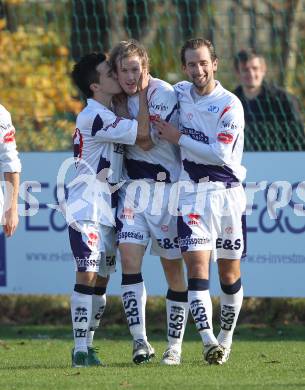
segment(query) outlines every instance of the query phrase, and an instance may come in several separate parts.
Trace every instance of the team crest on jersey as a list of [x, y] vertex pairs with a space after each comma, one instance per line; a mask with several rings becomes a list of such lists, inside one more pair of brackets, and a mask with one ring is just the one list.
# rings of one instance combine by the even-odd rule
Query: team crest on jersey
[[88, 238], [87, 242], [88, 246], [92, 247], [96, 247], [98, 242], [99, 238], [98, 234], [94, 232], [89, 232], [88, 234]]
[[189, 218], [188, 225], [200, 225], [200, 215], [195, 213], [191, 213], [189, 214], [188, 215], [188, 220]]
[[169, 229], [168, 225], [163, 225], [165, 224], [161, 225], [161, 230], [164, 232], [168, 232]]
[[130, 220], [134, 219], [134, 212], [132, 208], [123, 208], [123, 210], [120, 216], [120, 218], [128, 220]]
[[234, 137], [233, 134], [232, 134], [228, 132], [221, 132], [223, 133], [219, 133], [217, 137], [218, 141], [225, 144], [229, 144], [233, 142]]
[[187, 116], [188, 120], [192, 120], [193, 118], [193, 114], [191, 113], [187, 113]]
[[225, 228], [225, 232], [228, 234], [232, 234], [233, 232], [233, 227], [231, 226], [229, 226]]

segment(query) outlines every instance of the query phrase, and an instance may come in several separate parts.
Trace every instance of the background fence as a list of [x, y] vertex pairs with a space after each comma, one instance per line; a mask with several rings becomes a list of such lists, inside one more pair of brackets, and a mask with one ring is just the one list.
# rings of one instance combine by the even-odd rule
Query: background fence
[[[217, 77], [227, 89], [233, 90], [237, 84], [233, 69], [233, 56], [240, 49], [246, 47], [257, 47], [266, 57], [268, 65], [268, 79], [276, 82], [298, 97], [302, 112], [304, 112], [305, 92], [304, 58], [305, 44], [305, 9], [303, 0], [213, 0], [53, 0], [0, 0], [0, 102], [11, 111], [17, 129], [19, 150], [66, 150], [70, 148], [75, 116], [82, 107], [77, 92], [72, 86], [69, 75], [74, 61], [87, 52], [95, 50], [107, 51], [120, 40], [132, 37], [141, 41], [148, 49], [151, 61], [151, 74], [174, 83], [184, 78], [180, 69], [179, 48], [186, 39], [197, 36], [203, 36], [213, 41], [220, 60], [220, 65]], [[296, 142], [288, 146], [280, 140], [272, 150], [305, 150], [303, 129], [296, 129], [288, 123], [280, 123], [278, 127], [284, 139], [289, 132], [299, 132]], [[257, 150], [270, 150], [271, 141], [266, 143], [266, 137], [256, 138]], [[251, 143], [246, 144], [246, 150], [251, 150]]]

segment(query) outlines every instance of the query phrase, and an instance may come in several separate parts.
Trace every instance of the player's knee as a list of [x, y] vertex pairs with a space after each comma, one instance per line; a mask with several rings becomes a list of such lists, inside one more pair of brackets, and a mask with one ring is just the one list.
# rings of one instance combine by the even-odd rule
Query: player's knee
[[76, 283], [79, 284], [87, 286], [91, 286], [94, 287], [96, 280], [97, 274], [94, 272], [77, 272], [76, 277]]
[[240, 271], [231, 271], [225, 270], [221, 271], [221, 269], [219, 272], [220, 282], [225, 285], [233, 285], [239, 278], [240, 280]]
[[121, 264], [123, 273], [130, 273], [135, 274], [141, 272], [141, 260], [131, 255], [125, 254], [123, 256], [121, 252]]
[[190, 265], [192, 266], [188, 267], [188, 278], [208, 279], [209, 279], [209, 270], [205, 265], [196, 263], [198, 264]]
[[99, 275], [98, 275], [96, 279], [95, 287], [102, 287], [106, 288], [110, 277], [108, 275], [106, 278]]

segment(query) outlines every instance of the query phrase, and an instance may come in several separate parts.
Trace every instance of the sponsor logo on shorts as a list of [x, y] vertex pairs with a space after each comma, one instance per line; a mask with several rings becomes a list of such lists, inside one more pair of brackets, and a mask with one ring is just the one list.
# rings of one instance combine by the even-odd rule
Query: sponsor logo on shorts
[[200, 225], [201, 221], [200, 223], [200, 215], [198, 214], [192, 213], [188, 215], [189, 221], [188, 220], [188, 225]]
[[178, 237], [175, 237], [172, 241], [170, 238], [166, 238], [156, 239], [158, 244], [160, 248], [165, 249], [170, 249], [179, 248], [179, 242]]
[[241, 239], [236, 239], [236, 240], [232, 242], [232, 240], [228, 239], [223, 240], [222, 238], [217, 238], [216, 243], [216, 249], [235, 250], [239, 250], [241, 247]]
[[120, 216], [120, 218], [124, 219], [128, 220], [126, 219], [130, 220], [134, 219], [134, 213], [133, 209], [129, 208], [124, 208]]
[[161, 229], [163, 232], [167, 232], [169, 229], [168, 225], [161, 225]]
[[201, 245], [206, 244], [210, 242], [210, 239], [208, 238], [196, 238], [189, 237], [185, 238], [181, 238], [179, 239], [179, 243], [180, 247], [183, 247], [191, 245], [197, 246], [195, 245]]
[[98, 242], [99, 238], [98, 234], [94, 232], [90, 232], [88, 235], [88, 239], [87, 242], [88, 246], [92, 247], [96, 247]]
[[78, 268], [90, 267], [94, 267], [99, 266], [100, 262], [100, 259], [96, 259], [82, 258], [75, 258], [76, 263]]
[[138, 232], [120, 232], [118, 233], [118, 237], [119, 241], [121, 239], [133, 238], [139, 240], [143, 240], [143, 234], [142, 234]]

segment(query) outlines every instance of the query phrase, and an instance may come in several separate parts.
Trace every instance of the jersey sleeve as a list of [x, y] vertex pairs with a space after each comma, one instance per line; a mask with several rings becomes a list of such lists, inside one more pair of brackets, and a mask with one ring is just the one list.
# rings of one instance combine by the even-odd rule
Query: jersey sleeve
[[124, 144], [129, 145], [134, 145], [137, 137], [138, 122], [133, 119], [127, 119], [117, 116], [113, 113], [109, 111], [108, 113], [102, 112], [96, 112], [93, 118], [91, 129], [91, 136], [95, 138], [99, 142], [108, 142]]
[[191, 138], [185, 135], [180, 136], [179, 145], [189, 150], [203, 163], [217, 165], [229, 164], [231, 161], [233, 152], [238, 139], [243, 139], [244, 123], [244, 118], [243, 109], [241, 103], [236, 101], [224, 108], [220, 116], [216, 131], [216, 140], [210, 144], [206, 144]]
[[21, 172], [21, 165], [16, 145], [15, 136], [15, 129], [12, 123], [11, 117], [8, 111], [1, 109], [0, 114], [0, 170], [3, 172]]
[[[149, 112], [151, 120], [158, 118], [162, 119], [173, 124], [173, 125], [178, 126], [178, 103], [177, 99], [176, 94], [173, 88], [157, 88], [151, 92], [148, 102], [149, 108]], [[156, 131], [152, 125], [151, 128], [151, 138], [154, 144], [158, 144], [160, 140]]]

